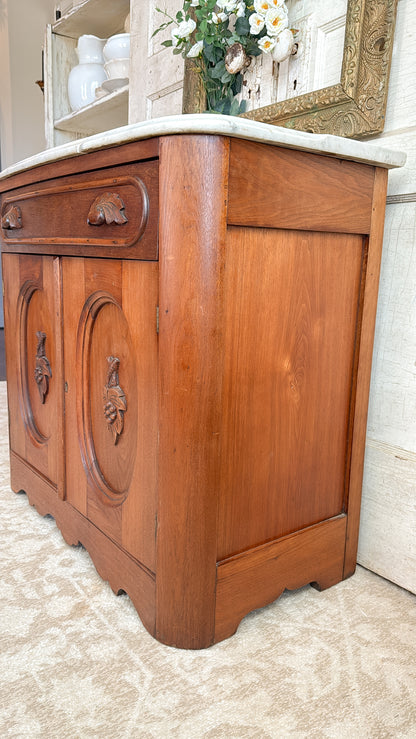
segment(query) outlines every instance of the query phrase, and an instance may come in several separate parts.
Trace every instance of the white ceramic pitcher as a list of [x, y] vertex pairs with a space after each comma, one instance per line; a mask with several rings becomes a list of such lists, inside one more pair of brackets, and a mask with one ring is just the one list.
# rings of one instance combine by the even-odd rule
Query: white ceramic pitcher
[[104, 64], [103, 49], [106, 39], [101, 39], [93, 35], [85, 34], [78, 39], [78, 44], [76, 50], [78, 56], [79, 62], [70, 72], [68, 79], [68, 93], [70, 105], [72, 111], [78, 110], [96, 100], [95, 91], [107, 78], [103, 64]]

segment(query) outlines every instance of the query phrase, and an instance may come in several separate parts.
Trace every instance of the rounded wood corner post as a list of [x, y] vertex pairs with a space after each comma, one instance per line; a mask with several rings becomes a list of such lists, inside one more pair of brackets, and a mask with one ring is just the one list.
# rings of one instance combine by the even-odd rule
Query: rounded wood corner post
[[214, 641], [217, 537], [217, 508], [218, 504], [223, 343], [222, 337], [223, 285], [229, 153], [229, 140], [225, 137], [195, 134], [163, 137], [160, 150], [160, 245], [159, 348], [159, 463], [156, 585], [156, 639], [176, 647], [197, 649], [209, 646]]

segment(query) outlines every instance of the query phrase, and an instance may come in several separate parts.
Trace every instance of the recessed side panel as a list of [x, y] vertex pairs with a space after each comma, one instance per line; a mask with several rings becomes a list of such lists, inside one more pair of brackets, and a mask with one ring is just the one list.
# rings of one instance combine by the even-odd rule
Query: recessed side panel
[[340, 514], [344, 509], [349, 457], [350, 408], [354, 387], [354, 362], [360, 306], [360, 285], [364, 261], [365, 241], [362, 236], [277, 230], [230, 228], [228, 232], [225, 278], [225, 299], [227, 320], [224, 370], [221, 486], [219, 521], [218, 560]]

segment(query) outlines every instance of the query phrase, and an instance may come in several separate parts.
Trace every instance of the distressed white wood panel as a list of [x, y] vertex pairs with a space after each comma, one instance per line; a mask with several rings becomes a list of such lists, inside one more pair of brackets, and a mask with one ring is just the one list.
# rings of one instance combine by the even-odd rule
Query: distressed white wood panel
[[54, 30], [59, 34], [76, 38], [83, 34], [92, 34], [102, 38], [106, 38], [110, 35], [123, 31], [124, 21], [129, 11], [129, 0], [80, 0], [77, 2], [72, 3], [73, 8], [68, 8], [67, 12], [62, 15], [61, 19], [54, 24]]
[[314, 0], [287, 0], [290, 26], [298, 31], [297, 40], [299, 46], [297, 55], [279, 64], [273, 63], [271, 57], [264, 55], [255, 59], [245, 75], [244, 89], [240, 99], [246, 100], [247, 110], [253, 109], [338, 83], [340, 80], [343, 54], [347, 0], [336, 0], [330, 3], [325, 0], [318, 2]]
[[184, 70], [184, 61], [180, 55], [173, 55], [171, 48], [166, 49], [160, 45], [164, 39], [170, 37], [170, 30], [152, 37], [153, 33], [165, 20], [162, 14], [156, 11], [156, 7], [160, 7], [174, 17], [182, 5], [181, 0], [166, 0], [162, 3], [158, 0], [152, 0], [145, 3], [133, 1], [131, 5], [131, 53], [133, 62], [130, 68], [130, 85], [129, 122], [133, 123], [159, 116], [180, 113], [182, 109], [182, 93]]
[[416, 59], [416, 0], [399, 0], [397, 10], [397, 16], [390, 77], [385, 128], [384, 133], [395, 130], [407, 128], [416, 124], [416, 86], [415, 81]]
[[358, 563], [416, 594], [416, 455], [409, 453], [398, 448], [369, 439], [367, 444], [364, 471], [364, 487], [365, 493], [363, 497], [358, 552]]
[[172, 87], [154, 94], [147, 98], [147, 118], [149, 119], [161, 117], [166, 115], [181, 114], [182, 110], [183, 84], [179, 82], [179, 86], [172, 86]]
[[339, 83], [341, 78], [346, 16], [344, 12], [337, 16], [331, 21], [322, 25], [317, 25], [316, 56], [314, 70], [314, 79], [311, 89], [316, 90]]
[[47, 147], [65, 143], [74, 137], [67, 134], [55, 132], [54, 121], [71, 113], [68, 92], [68, 77], [71, 70], [78, 62], [76, 51], [77, 39], [51, 34], [51, 26], [47, 26], [45, 41], [45, 97], [47, 101], [46, 105], [45, 128]]
[[126, 124], [128, 117], [128, 109], [129, 89], [128, 84], [117, 90], [112, 92], [88, 105], [83, 108], [55, 121], [55, 130], [70, 132], [84, 136], [106, 131]]
[[416, 203], [387, 205], [382, 265], [373, 360], [372, 376], [367, 433], [370, 438], [416, 453]]

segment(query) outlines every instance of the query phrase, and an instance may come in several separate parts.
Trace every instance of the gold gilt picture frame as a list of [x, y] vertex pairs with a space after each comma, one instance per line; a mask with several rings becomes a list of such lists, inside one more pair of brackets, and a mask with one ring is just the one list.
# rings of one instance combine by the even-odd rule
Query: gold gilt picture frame
[[[253, 120], [314, 133], [325, 133], [360, 139], [378, 134], [383, 130], [384, 126], [397, 6], [397, 0], [348, 0], [341, 79], [337, 84], [247, 112], [242, 117]], [[202, 112], [204, 108], [204, 95], [191, 63], [187, 63], [185, 70], [184, 101], [183, 113]]]

